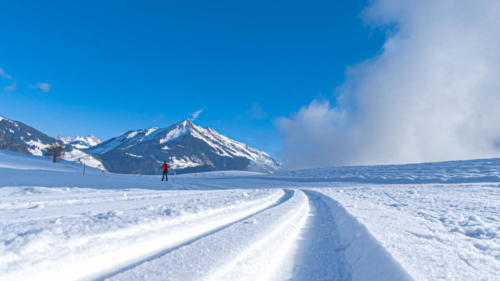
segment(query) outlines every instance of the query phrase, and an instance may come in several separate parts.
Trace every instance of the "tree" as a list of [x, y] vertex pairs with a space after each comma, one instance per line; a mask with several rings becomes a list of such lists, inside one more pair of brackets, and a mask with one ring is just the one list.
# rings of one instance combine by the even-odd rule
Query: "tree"
[[65, 147], [62, 143], [58, 142], [54, 142], [46, 149], [45, 154], [47, 156], [52, 157], [54, 163], [55, 163], [63, 158], [65, 154]]

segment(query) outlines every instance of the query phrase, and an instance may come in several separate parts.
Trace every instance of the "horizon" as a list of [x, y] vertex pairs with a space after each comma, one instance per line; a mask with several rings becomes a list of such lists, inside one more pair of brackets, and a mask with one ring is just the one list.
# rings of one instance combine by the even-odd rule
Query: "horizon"
[[[396, 166], [409, 166], [418, 165], [435, 164], [439, 164], [461, 162], [470, 162], [479, 161], [500, 159], [500, 155], [495, 157], [491, 157], [460, 159], [454, 159], [433, 161], [415, 162], [395, 163], [373, 164], [354, 164], [336, 165], [317, 167], [311, 167], [305, 168], [295, 169], [295, 171], [308, 170], [324, 169], [335, 168], [346, 168], [373, 167]], [[118, 137], [134, 131], [153, 129], [152, 128], [164, 129], [169, 127], [183, 122], [189, 119], [195, 126], [199, 126], [194, 122], [188, 117], [180, 121], [175, 122], [165, 127], [155, 127], [131, 129], [119, 135], [106, 139], [102, 139], [98, 138], [101, 144]], [[88, 135], [64, 136], [48, 136], [57, 139], [67, 138], [68, 137], [74, 139], [79, 137], [84, 138], [93, 137], [97, 137], [90, 134]], [[30, 125], [18, 120], [13, 120], [0, 115], [0, 121], [2, 118], [9, 120], [22, 123], [29, 126]], [[272, 155], [265, 151], [262, 152], [267, 153], [276, 160], [281, 161], [280, 159]], [[200, 126], [205, 129], [213, 129], [219, 132], [214, 128], [206, 126]], [[286, 167], [283, 167], [285, 171], [290, 171], [294, 170]], [[232, 140], [238, 141], [236, 138]]]

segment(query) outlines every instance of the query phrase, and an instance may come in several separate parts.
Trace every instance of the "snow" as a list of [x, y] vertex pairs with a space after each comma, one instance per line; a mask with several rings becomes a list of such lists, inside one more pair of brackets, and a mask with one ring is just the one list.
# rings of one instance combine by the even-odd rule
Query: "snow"
[[[0, 237], [9, 241], [4, 250], [11, 254], [2, 257], [2, 267], [9, 268], [5, 278], [9, 280], [51, 280], [94, 279], [111, 272], [114, 268], [125, 266], [136, 261], [138, 257], [152, 255], [160, 248], [168, 248], [226, 223], [240, 219], [272, 204], [281, 196], [279, 191], [272, 192], [261, 190], [249, 193], [241, 191], [207, 192], [203, 194], [205, 200], [192, 200], [198, 196], [195, 191], [180, 193], [168, 191], [154, 193], [136, 190], [98, 192], [90, 190], [78, 190], [54, 189], [47, 191], [42, 188], [35, 189], [34, 193], [26, 194], [24, 188], [5, 188], [2, 192], [2, 197], [10, 197], [4, 208], [9, 217], [9, 221], [1, 221], [3, 226]], [[27, 220], [16, 210], [26, 208], [24, 204], [18, 205], [17, 201], [22, 198], [26, 198], [33, 201], [36, 207], [29, 206], [31, 218]], [[55, 222], [51, 217], [61, 208], [67, 210], [63, 216], [59, 216]], [[81, 204], [92, 204], [92, 211], [83, 212]], [[34, 226], [42, 227], [41, 231], [31, 231]], [[22, 259], [19, 255], [28, 255], [28, 259]], [[43, 209], [39, 209], [40, 204], [47, 204]], [[128, 203], [135, 205], [131, 210]]]
[[151, 134], [159, 129], [158, 127], [154, 127], [149, 129], [148, 129], [146, 133], [145, 132], [145, 136], [147, 136]]
[[116, 138], [105, 142], [105, 145], [101, 146], [102, 147], [92, 148], [92, 147], [88, 150], [94, 153], [105, 153], [112, 150], [118, 146], [122, 144], [122, 140], [118, 138]]
[[161, 138], [159, 141], [160, 145], [161, 144], [180, 138], [185, 135], [188, 131], [187, 127], [183, 126], [181, 127], [177, 127], [172, 130], [168, 131], [164, 138]]
[[26, 142], [30, 147], [28, 150], [32, 155], [41, 156], [43, 155], [44, 150], [48, 148], [51, 145], [42, 143], [40, 140], [34, 141], [36, 140], [31, 140]]
[[137, 158], [143, 158], [143, 156], [130, 153], [125, 153], [126, 155]]
[[[408, 274], [374, 238], [371, 233], [339, 204], [328, 197], [313, 191], [305, 191], [316, 209], [313, 215], [318, 218], [311, 222], [312, 226], [306, 235], [309, 239], [304, 250], [305, 256], [301, 258], [307, 266], [302, 267], [296, 275], [294, 280], [326, 280], [332, 276], [337, 276], [341, 280], [370, 280], [374, 281], [399, 280], [413, 280]], [[332, 249], [337, 249], [338, 253], [332, 251]], [[330, 245], [329, 249], [324, 247]], [[338, 252], [343, 252], [340, 256]]]
[[136, 131], [132, 131], [134, 132], [130, 132], [127, 136], [126, 138], [129, 139], [134, 137], [139, 133]]
[[78, 149], [73, 149], [69, 151], [66, 151], [64, 156], [63, 159], [69, 161], [71, 161], [79, 163], [85, 163], [85, 165], [103, 170], [105, 170], [105, 169], [102, 163], [98, 160], [92, 156]]
[[261, 176], [265, 176], [268, 174], [264, 173], [247, 171], [235, 170], [227, 170], [225, 171], [214, 171], [195, 173], [190, 173], [182, 174], [175, 176], [178, 178], [225, 178], [225, 179], [229, 178], [240, 177]]
[[[22, 155], [18, 153], [0, 150], [0, 169], [10, 169], [8, 170], [4, 170], [0, 175], [8, 176], [12, 172], [16, 170], [22, 172], [25, 170], [52, 171], [59, 172], [65, 171], [70, 172], [77, 170], [73, 163], [66, 162], [58, 163], [59, 165], [54, 164], [47, 158], [28, 155]], [[1, 184], [6, 184], [6, 179], [2, 178]]]
[[74, 137], [63, 137], [59, 136], [58, 139], [70, 147], [65, 153], [63, 159], [69, 161], [80, 163], [85, 163], [85, 165], [103, 170], [105, 169], [101, 161], [100, 161], [91, 155], [83, 151], [88, 148], [96, 145], [102, 142], [98, 138], [92, 135], [85, 137], [78, 136]]
[[0, 151], [0, 280], [282, 280], [314, 281], [319, 280], [497, 280], [500, 269], [500, 182], [494, 169], [500, 161], [493, 159], [395, 166], [347, 167], [288, 172], [273, 176], [257, 173], [230, 171], [169, 176], [169, 182], [160, 182], [160, 176], [119, 175], [91, 168], [82, 176], [81, 165], [64, 161], [54, 164], [45, 158]]
[[186, 157], [178, 158], [174, 156], [169, 159], [169, 162], [172, 169], [181, 169], [200, 166], [204, 164], [201, 160], [197, 159], [193, 159], [189, 157]]
[[429, 163], [398, 165], [368, 166], [355, 166], [324, 168], [281, 172], [277, 173], [278, 176], [303, 180], [314, 181], [360, 182], [373, 183], [386, 183], [390, 184], [399, 183], [452, 183], [475, 182], [485, 182], [500, 181], [500, 158], [494, 158], [492, 159], [482, 159], [462, 161], [452, 161]]
[[100, 139], [91, 134], [90, 136], [84, 137], [79, 136], [73, 137], [59, 137], [59, 141], [60, 140], [65, 144], [69, 144], [73, 146], [74, 148], [79, 149], [86, 149], [93, 146], [97, 145], [101, 143]]
[[195, 125], [188, 120], [184, 123], [190, 124], [191, 128], [191, 135], [194, 137], [202, 140], [212, 147], [220, 156], [233, 157], [242, 157], [250, 159], [252, 162], [249, 168], [258, 171], [273, 172], [279, 168], [279, 164], [274, 161], [269, 155], [264, 152], [254, 149], [245, 144], [232, 140], [220, 134], [212, 128], [208, 128], [206, 129]]
[[338, 189], [321, 189], [320, 191], [336, 200], [371, 231], [374, 236], [403, 266], [416, 280], [488, 280], [500, 272], [500, 236], [500, 184], [464, 184], [462, 185], [421, 185], [357, 187]]
[[85, 140], [89, 145], [89, 147], [97, 145], [102, 142], [101, 141], [101, 140], [92, 134], [88, 136], [87, 135], [87, 139], [86, 137]]

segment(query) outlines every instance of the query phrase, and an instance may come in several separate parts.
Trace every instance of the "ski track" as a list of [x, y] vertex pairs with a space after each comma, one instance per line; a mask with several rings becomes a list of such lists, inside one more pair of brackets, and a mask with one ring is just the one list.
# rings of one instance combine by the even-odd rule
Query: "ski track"
[[[185, 216], [180, 220], [163, 223], [157, 220], [151, 225], [138, 225], [61, 242], [57, 247], [81, 248], [65, 261], [58, 257], [37, 261], [22, 271], [17, 271], [0, 278], [0, 280], [200, 280], [212, 281], [235, 280], [291, 280], [340, 281], [385, 280], [412, 280], [361, 224], [353, 218], [333, 199], [315, 191], [306, 189], [275, 189], [272, 193], [260, 198], [229, 206], [193, 217]], [[60, 200], [51, 200], [52, 193], [60, 192], [40, 188], [4, 189], [13, 199], [4, 203], [4, 207], [11, 212], [36, 204], [46, 204], [48, 208], [58, 208], [70, 205], [107, 204], [116, 200], [117, 192], [107, 191], [101, 197], [97, 194], [78, 199], [64, 198]], [[126, 200], [118, 204], [131, 204], [126, 201], [151, 202], [165, 197], [178, 202], [183, 196], [176, 194], [159, 194], [140, 191], [127, 196], [124, 192]], [[39, 194], [36, 202], [19, 202], [17, 195]], [[187, 198], [199, 197], [205, 192], [185, 191]], [[63, 266], [62, 270], [57, 270], [57, 265]]]
[[[36, 239], [33, 243], [29, 243], [20, 251], [31, 252], [38, 255], [33, 261], [28, 260], [18, 266], [22, 267], [8, 273], [4, 276], [0, 276], [0, 280], [90, 280], [114, 270], [158, 254], [166, 249], [174, 247], [192, 239], [236, 221], [240, 220], [288, 198], [289, 192], [284, 193], [280, 190], [276, 190], [266, 197], [233, 205], [226, 206], [220, 209], [212, 209], [200, 214], [187, 214], [178, 218], [163, 220], [156, 219], [151, 222], [135, 225], [120, 229], [59, 241], [55, 241], [53, 236], [48, 241]], [[12, 242], [6, 241], [6, 246], [13, 245], [33, 236], [39, 236], [41, 230], [29, 230], [24, 233], [20, 233]], [[62, 251], [61, 255], [53, 250], [38, 252], [52, 244]], [[105, 225], [108, 218], [112, 219], [116, 215], [108, 213], [96, 216], [99, 218], [103, 216]]]
[[[288, 196], [281, 202], [216, 231], [198, 238], [187, 244], [135, 266], [110, 277], [109, 280], [225, 280], [271, 280], [284, 259], [288, 255], [305, 219], [308, 205], [302, 192], [287, 191]], [[288, 234], [290, 239], [283, 239], [282, 234]], [[192, 259], [197, 256], [196, 260]]]
[[292, 196], [294, 192], [290, 190], [284, 190], [285, 194], [275, 203], [267, 207], [235, 221], [226, 224], [209, 231], [205, 232], [201, 234], [176, 245], [163, 249], [159, 250], [158, 252], [144, 258], [121, 268], [116, 269], [113, 271], [91, 279], [98, 281], [99, 280], [106, 280], [125, 272], [133, 269], [145, 263], [153, 261], [162, 257], [170, 253], [183, 247], [189, 246], [199, 240], [207, 237], [223, 230], [233, 225], [244, 221], [260, 213], [275, 207], [289, 200]]
[[310, 202], [311, 209], [308, 222], [303, 232], [300, 246], [297, 252], [297, 260], [293, 270], [293, 276], [289, 281], [314, 280], [318, 280], [345, 281], [350, 280], [350, 273], [344, 257], [335, 220], [331, 214], [331, 210], [321, 197], [314, 193], [306, 190], [305, 192]]
[[[298, 189], [294, 191], [288, 190], [279, 202], [249, 216], [202, 235], [175, 247], [104, 276], [95, 280], [193, 280], [216, 281], [288, 280], [293, 281], [307, 280], [322, 281], [363, 281], [367, 280], [380, 281], [408, 281], [413, 280], [389, 254], [379, 244], [364, 227], [346, 212], [337, 202], [316, 191]], [[191, 260], [195, 254], [202, 258]]]
[[303, 244], [304, 249], [301, 260], [303, 266], [298, 262], [296, 272], [297, 278], [292, 280], [315, 280], [342, 281], [346, 280], [359, 281], [409, 281], [414, 280], [372, 235], [365, 226], [349, 213], [336, 201], [320, 192], [306, 189], [306, 194], [314, 207], [310, 224], [309, 231], [305, 233], [306, 240]]

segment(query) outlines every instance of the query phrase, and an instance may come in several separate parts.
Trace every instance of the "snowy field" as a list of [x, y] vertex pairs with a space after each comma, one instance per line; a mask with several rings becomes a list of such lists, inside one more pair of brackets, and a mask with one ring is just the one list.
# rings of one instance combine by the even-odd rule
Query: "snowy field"
[[316, 169], [282, 173], [274, 176], [242, 172], [219, 172], [172, 176], [168, 183], [159, 181], [161, 177], [112, 174], [87, 168], [85, 177], [81, 166], [68, 162], [53, 164], [43, 158], [0, 151], [0, 280], [312, 280], [500, 280], [500, 161], [496, 159], [393, 166]]

